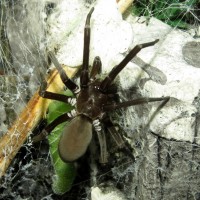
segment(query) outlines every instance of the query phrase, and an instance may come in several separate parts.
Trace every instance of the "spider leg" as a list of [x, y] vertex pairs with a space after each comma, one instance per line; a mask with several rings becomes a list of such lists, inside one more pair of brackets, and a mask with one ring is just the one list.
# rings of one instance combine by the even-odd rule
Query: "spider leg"
[[43, 129], [41, 133], [37, 135], [32, 138], [33, 143], [38, 142], [45, 139], [47, 135], [49, 135], [52, 130], [57, 126], [62, 123], [70, 119], [71, 118], [68, 113], [66, 113], [62, 114], [62, 115], [58, 117]]
[[90, 73], [90, 79], [94, 80], [96, 75], [101, 73], [102, 69], [102, 64], [100, 58], [101, 57], [96, 56], [93, 63], [92, 69]]
[[100, 148], [100, 155], [99, 162], [102, 164], [106, 164], [108, 161], [108, 156], [107, 147], [105, 133], [102, 129], [100, 125], [100, 124], [99, 120], [94, 120], [93, 123], [93, 125], [97, 134], [99, 142]]
[[74, 93], [76, 94], [78, 91], [78, 87], [67, 75], [64, 70], [59, 63], [57, 59], [53, 53], [54, 52], [49, 52], [48, 55], [52, 62], [54, 64], [58, 71], [61, 79], [65, 86], [69, 89]]
[[152, 42], [145, 43], [137, 45], [133, 48], [121, 62], [113, 68], [105, 79], [101, 82], [100, 89], [102, 92], [106, 92], [107, 89], [111, 84], [115, 78], [128, 63], [129, 62], [131, 61], [133, 57], [137, 55], [138, 52], [142, 49], [147, 47], [152, 46], [158, 42], [159, 41], [158, 39]]
[[89, 80], [89, 74], [88, 70], [89, 64], [89, 53], [90, 37], [90, 20], [93, 10], [94, 12], [94, 7], [93, 7], [88, 14], [86, 20], [84, 31], [84, 40], [83, 57], [83, 61], [81, 73], [80, 78], [80, 84], [81, 88], [87, 87]]
[[68, 96], [61, 94], [54, 93], [52, 92], [46, 91], [47, 86], [47, 82], [46, 81], [42, 81], [44, 82], [42, 83], [39, 91], [39, 95], [44, 98], [55, 100], [65, 102], [63, 103], [68, 103], [70, 98]]
[[98, 131], [97, 134], [100, 146], [100, 154], [99, 163], [104, 164], [108, 163], [108, 155], [107, 148], [106, 139], [104, 131]]
[[105, 122], [106, 127], [108, 130], [112, 138], [115, 142], [119, 150], [123, 151], [126, 155], [127, 153], [129, 157], [134, 161], [135, 161], [135, 159], [130, 149], [131, 149], [130, 145], [126, 142], [116, 129], [112, 122], [108, 117]]
[[123, 108], [136, 105], [141, 104], [149, 103], [150, 102], [163, 101], [161, 109], [168, 101], [169, 101], [170, 97], [162, 97], [158, 98], [141, 98], [128, 101], [117, 103], [115, 103], [103, 106], [103, 109], [105, 112], [110, 111], [121, 108]]

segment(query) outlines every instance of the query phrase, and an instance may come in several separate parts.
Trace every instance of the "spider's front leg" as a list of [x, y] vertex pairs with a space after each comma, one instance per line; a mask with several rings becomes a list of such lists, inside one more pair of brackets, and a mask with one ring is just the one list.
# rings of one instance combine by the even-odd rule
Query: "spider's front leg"
[[88, 87], [89, 77], [89, 69], [88, 71], [89, 65], [89, 54], [90, 38], [90, 19], [92, 14], [94, 10], [94, 8], [92, 8], [88, 14], [86, 20], [84, 31], [84, 40], [83, 57], [83, 62], [81, 71], [80, 80], [80, 84], [81, 88], [86, 88]]

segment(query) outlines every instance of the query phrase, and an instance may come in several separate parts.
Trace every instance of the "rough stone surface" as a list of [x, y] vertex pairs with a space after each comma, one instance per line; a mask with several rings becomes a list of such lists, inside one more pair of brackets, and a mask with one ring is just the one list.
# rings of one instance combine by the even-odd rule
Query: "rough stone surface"
[[98, 187], [94, 187], [93, 189], [92, 187], [91, 195], [91, 199], [94, 200], [124, 200], [126, 199], [123, 194], [114, 187], [106, 187], [108, 188], [104, 189], [104, 191], [102, 190]]
[[182, 51], [184, 58], [185, 61], [189, 64], [195, 67], [200, 68], [200, 42], [191, 41], [193, 42], [189, 42], [184, 45]]

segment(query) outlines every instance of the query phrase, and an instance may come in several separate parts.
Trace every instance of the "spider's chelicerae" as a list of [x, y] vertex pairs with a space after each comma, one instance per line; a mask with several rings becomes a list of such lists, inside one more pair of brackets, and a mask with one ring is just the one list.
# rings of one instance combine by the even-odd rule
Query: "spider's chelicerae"
[[[92, 131], [93, 125], [97, 134], [100, 146], [100, 163], [108, 163], [108, 154], [106, 144], [106, 138], [102, 130], [101, 123], [104, 123], [116, 144], [121, 149], [126, 148], [125, 142], [122, 137], [117, 131], [108, 116], [108, 113], [117, 109], [150, 102], [161, 101], [165, 104], [169, 99], [169, 97], [151, 98], [143, 98], [122, 102], [117, 102], [114, 97], [115, 97], [117, 92], [116, 87], [113, 87], [113, 82], [115, 78], [133, 57], [142, 49], [153, 45], [159, 41], [157, 40], [151, 42], [142, 44], [135, 46], [121, 62], [111, 70], [109, 74], [102, 80], [95, 77], [101, 73], [101, 61], [99, 57], [95, 57], [91, 71], [89, 73], [89, 57], [90, 35], [90, 19], [94, 8], [92, 8], [87, 16], [84, 32], [84, 38], [83, 61], [82, 68], [80, 74], [80, 89], [66, 74], [52, 52], [49, 53], [49, 57], [57, 69], [62, 80], [66, 87], [72, 91], [76, 99], [76, 106], [73, 116], [68, 113], [64, 113], [52, 122], [37, 136], [33, 140], [37, 142], [38, 138], [43, 138], [53, 130], [59, 124], [71, 119], [70, 123], [65, 128], [59, 142], [58, 149], [61, 159], [65, 162], [71, 162], [75, 161], [85, 153], [92, 138]], [[65, 102], [65, 103], [74, 102], [67, 96], [46, 91], [47, 86], [47, 82], [44, 82], [40, 88], [39, 95], [44, 98]]]

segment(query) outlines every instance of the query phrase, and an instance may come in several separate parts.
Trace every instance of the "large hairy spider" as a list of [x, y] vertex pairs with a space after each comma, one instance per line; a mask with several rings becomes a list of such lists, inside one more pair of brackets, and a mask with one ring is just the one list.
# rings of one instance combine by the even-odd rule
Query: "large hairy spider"
[[[157, 40], [151, 42], [142, 44], [135, 46], [121, 62], [111, 70], [109, 74], [102, 80], [95, 77], [101, 73], [101, 61], [99, 57], [95, 57], [91, 71], [89, 73], [89, 57], [90, 35], [90, 19], [94, 8], [92, 8], [87, 16], [84, 31], [84, 39], [83, 62], [80, 74], [80, 89], [66, 74], [52, 52], [49, 53], [49, 57], [57, 69], [62, 80], [66, 87], [72, 91], [76, 99], [76, 107], [73, 117], [68, 113], [64, 113], [52, 122], [37, 136], [33, 140], [37, 141], [39, 137], [40, 139], [43, 138], [53, 130], [59, 124], [71, 119], [70, 123], [65, 128], [59, 142], [58, 149], [61, 159], [65, 162], [71, 162], [75, 161], [85, 153], [92, 138], [92, 129], [93, 125], [97, 134], [100, 146], [100, 163], [108, 163], [108, 154], [106, 144], [106, 138], [100, 124], [104, 123], [116, 144], [121, 149], [126, 147], [125, 142], [120, 134], [116, 130], [112, 122], [108, 117], [108, 113], [117, 109], [150, 102], [161, 101], [165, 103], [169, 100], [169, 97], [151, 98], [141, 98], [123, 102], [117, 102], [114, 97], [117, 92], [115, 87], [113, 87], [113, 82], [115, 78], [133, 57], [142, 49], [153, 45], [159, 41]], [[67, 103], [72, 102], [69, 97], [62, 94], [58, 94], [46, 91], [47, 86], [47, 82], [44, 82], [40, 88], [39, 95], [44, 98], [60, 101]]]

